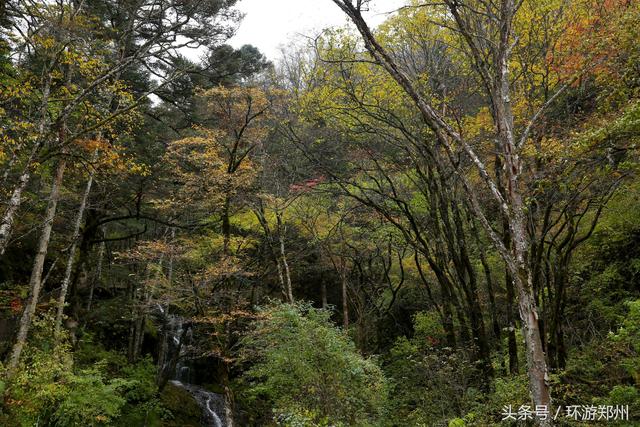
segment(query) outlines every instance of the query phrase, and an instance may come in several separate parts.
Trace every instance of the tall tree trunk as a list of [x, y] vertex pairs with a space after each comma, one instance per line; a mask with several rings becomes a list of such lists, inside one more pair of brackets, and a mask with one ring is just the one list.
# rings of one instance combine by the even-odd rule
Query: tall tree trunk
[[515, 294], [513, 280], [508, 270], [505, 273], [505, 281], [507, 297], [507, 334], [508, 346], [509, 368], [509, 373], [516, 376], [519, 372], [519, 366], [518, 349], [515, 331], [516, 331], [516, 323], [514, 314]]
[[42, 274], [47, 252], [60, 194], [60, 190], [63, 180], [66, 163], [64, 152], [58, 164], [52, 185], [42, 230], [39, 241], [38, 250], [35, 257], [29, 284], [31, 290], [29, 300], [25, 308], [20, 321], [18, 334], [12, 350], [8, 366], [8, 377], [10, 378], [14, 375], [19, 362], [22, 351], [26, 343], [32, 319], [35, 313], [39, 298], [42, 284]]
[[284, 271], [286, 282], [286, 290], [288, 302], [292, 304], [294, 303], [294, 299], [292, 291], [292, 284], [289, 266], [287, 261], [285, 249], [284, 238], [284, 229], [280, 212], [276, 212], [277, 224], [277, 230], [279, 242], [280, 257]]
[[[66, 301], [66, 297], [71, 277], [78, 243], [80, 236], [80, 231], [85, 210], [92, 186], [94, 174], [93, 169], [88, 179], [77, 214], [72, 237], [72, 242], [68, 258], [57, 306], [57, 311], [55, 323], [55, 339], [57, 340], [61, 328], [64, 309]], [[97, 158], [97, 152], [94, 156], [94, 160]]]
[[[526, 270], [521, 268], [518, 287], [520, 315], [523, 321], [523, 330], [527, 355], [528, 369], [529, 378], [531, 393], [535, 404], [551, 408], [551, 401], [548, 382], [549, 381], [546, 361], [539, 328], [538, 317], [536, 306], [530, 291], [531, 282]], [[544, 420], [540, 420], [540, 425], [548, 425]]]
[[22, 195], [29, 182], [31, 175], [30, 167], [40, 146], [38, 146], [34, 147], [25, 167], [24, 168], [8, 202], [8, 205], [0, 224], [0, 256], [4, 254], [8, 245], [16, 214], [20, 207], [22, 199]]
[[349, 319], [348, 296], [348, 287], [347, 276], [345, 271], [341, 271], [340, 275], [341, 279], [342, 302], [343, 322], [343, 327], [346, 332], [349, 327]]
[[[527, 258], [529, 251], [529, 246], [525, 224], [525, 208], [520, 194], [518, 190], [518, 173], [521, 167], [518, 156], [514, 153], [510, 156], [505, 156], [506, 171], [510, 171], [507, 175], [507, 192], [512, 208], [512, 217], [509, 224], [513, 247], [513, 263], [510, 267], [510, 272], [516, 271], [512, 278], [514, 279], [519, 299], [519, 309], [525, 341], [530, 389], [534, 403], [541, 406], [551, 407], [551, 401], [547, 365], [541, 336], [538, 312], [533, 292], [533, 273], [528, 266]], [[505, 148], [508, 153], [515, 148], [512, 144], [506, 143]], [[547, 420], [538, 419], [537, 422], [541, 425], [548, 425]]]
[[484, 272], [488, 298], [489, 298], [489, 305], [491, 313], [492, 329], [495, 340], [500, 345], [501, 332], [499, 324], [492, 276], [490, 267], [488, 263], [481, 243], [480, 236], [473, 218], [468, 217], [468, 221], [471, 226], [471, 230], [475, 239], [480, 259]]
[[271, 254], [276, 267], [279, 280], [283, 297], [291, 302], [287, 290], [288, 289], [284, 274], [283, 268], [281, 264], [281, 257], [277, 252], [284, 252], [282, 247], [277, 251], [273, 248], [276, 246], [272, 233], [265, 215], [263, 207], [261, 203], [258, 208], [253, 211], [256, 216], [263, 229], [269, 250]]
[[[440, 294], [442, 300], [441, 309], [437, 311], [441, 312], [442, 324], [445, 334], [447, 345], [452, 349], [456, 348], [456, 339], [453, 319], [453, 315], [450, 300], [444, 292]], [[419, 256], [417, 249], [414, 253], [414, 260], [422, 282], [425, 286], [430, 299], [435, 306], [436, 302], [433, 296], [429, 284], [423, 271]]]
[[328, 308], [327, 292], [327, 288], [326, 283], [321, 276], [321, 300], [323, 310]]
[[95, 276], [91, 283], [87, 305], [87, 312], [90, 312], [92, 307], [94, 291], [96, 286], [100, 283], [102, 274], [102, 269], [105, 251], [106, 243], [105, 241], [101, 241], [98, 253], [98, 261]]
[[[502, 24], [500, 28], [500, 43], [495, 66], [497, 72], [493, 97], [494, 112], [505, 165], [506, 191], [510, 207], [509, 229], [512, 237], [514, 265], [510, 266], [519, 296], [519, 308], [526, 348], [530, 391], [535, 404], [551, 408], [551, 401], [547, 367], [539, 325], [539, 317], [533, 291], [533, 273], [527, 260], [530, 247], [526, 227], [526, 209], [521, 193], [519, 179], [523, 170], [514, 134], [514, 122], [511, 101], [511, 87], [508, 58], [511, 47], [511, 28], [516, 8], [514, 0], [503, 0], [501, 6]], [[541, 425], [547, 425], [553, 423], [548, 420], [538, 419], [535, 421]]]
[[27, 186], [31, 176], [30, 168], [40, 149], [47, 130], [48, 118], [48, 106], [52, 77], [50, 73], [46, 78], [42, 92], [42, 99], [40, 109], [41, 116], [38, 127], [39, 136], [33, 147], [25, 164], [21, 175], [9, 201], [7, 208], [0, 224], [0, 256], [4, 255], [9, 241], [16, 214], [19, 209], [22, 199], [22, 194]]
[[225, 256], [230, 255], [230, 235], [231, 231], [230, 218], [230, 202], [231, 204], [230, 196], [227, 195], [224, 202], [222, 214], [222, 223], [223, 245], [223, 252]]

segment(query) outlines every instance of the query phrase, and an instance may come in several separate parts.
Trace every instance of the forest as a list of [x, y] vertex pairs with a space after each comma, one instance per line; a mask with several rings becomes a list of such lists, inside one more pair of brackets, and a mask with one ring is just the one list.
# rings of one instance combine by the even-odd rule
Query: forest
[[367, 0], [308, 0], [329, 3], [346, 23], [288, 43], [277, 58], [267, 58], [256, 46], [229, 44], [244, 19], [236, 0], [2, 0], [0, 8], [0, 426], [326, 427], [337, 426], [639, 426], [640, 418], [640, 1], [628, 0], [408, 0], [376, 26], [370, 23]]

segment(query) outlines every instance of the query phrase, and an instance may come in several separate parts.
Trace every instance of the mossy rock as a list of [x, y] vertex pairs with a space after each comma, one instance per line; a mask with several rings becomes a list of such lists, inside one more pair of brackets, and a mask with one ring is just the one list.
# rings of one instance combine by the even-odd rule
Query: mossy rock
[[205, 384], [201, 386], [206, 390], [215, 393], [219, 394], [224, 395], [224, 388], [222, 385], [216, 384]]
[[169, 419], [165, 420], [162, 425], [165, 427], [201, 427], [200, 421], [202, 413], [202, 409], [198, 404], [194, 397], [187, 391], [171, 383], [168, 383], [161, 394], [161, 401], [164, 407], [170, 411], [173, 416]]

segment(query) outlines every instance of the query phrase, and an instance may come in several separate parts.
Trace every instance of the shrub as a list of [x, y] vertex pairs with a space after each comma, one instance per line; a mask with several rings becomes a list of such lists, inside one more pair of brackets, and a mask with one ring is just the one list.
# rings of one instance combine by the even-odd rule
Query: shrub
[[[154, 381], [154, 368], [151, 359], [146, 359], [134, 365], [115, 363], [123, 359], [117, 354], [101, 350], [93, 354], [105, 357], [101, 360], [94, 358], [81, 369], [74, 364], [73, 354], [64, 333], [58, 337], [58, 344], [53, 339], [53, 318], [51, 313], [46, 313], [34, 320], [30, 342], [26, 347], [17, 373], [6, 386], [5, 403], [0, 419], [0, 424], [7, 427], [40, 425], [63, 426], [84, 426], [113, 425], [126, 407], [132, 410], [140, 408], [155, 409], [157, 390]], [[126, 405], [133, 402], [136, 406]]]
[[126, 402], [120, 391], [133, 385], [132, 381], [121, 379], [115, 379], [105, 383], [102, 375], [96, 367], [82, 372], [78, 375], [74, 375], [69, 378], [69, 391], [58, 406], [53, 416], [56, 425], [63, 427], [105, 425], [109, 423], [120, 415], [120, 411]]
[[386, 397], [386, 384], [381, 370], [375, 362], [360, 355], [345, 333], [331, 323], [329, 311], [312, 308], [309, 304], [300, 303], [295, 305], [275, 304], [261, 310], [261, 319], [255, 322], [252, 330], [242, 342], [244, 356], [252, 365], [243, 377], [249, 388], [244, 397], [250, 401], [268, 400], [281, 425], [295, 425], [304, 417], [309, 425], [321, 425], [328, 420], [331, 424], [368, 425], [378, 416]]
[[444, 347], [444, 333], [434, 313], [418, 313], [414, 318], [414, 334], [412, 338], [402, 337], [398, 338], [385, 359], [384, 369], [390, 384], [390, 398], [387, 412], [391, 420], [389, 425], [447, 425], [447, 421], [465, 414], [471, 407], [470, 401], [474, 399], [477, 389], [473, 388], [471, 382], [473, 366], [466, 356], [465, 352]]

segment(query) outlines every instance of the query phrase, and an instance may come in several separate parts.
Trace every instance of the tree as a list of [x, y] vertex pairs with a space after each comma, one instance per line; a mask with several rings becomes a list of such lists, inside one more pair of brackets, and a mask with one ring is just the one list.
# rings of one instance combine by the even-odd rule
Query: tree
[[[518, 138], [514, 123], [509, 64], [513, 41], [513, 21], [521, 3], [505, 0], [498, 5], [462, 3], [455, 1], [445, 1], [445, 7], [452, 19], [451, 23], [465, 42], [469, 59], [485, 92], [489, 104], [495, 131], [497, 148], [504, 164], [502, 173], [503, 191], [495, 180], [490, 176], [486, 165], [466, 138], [452, 127], [435, 108], [432, 102], [421, 94], [407, 74], [374, 35], [362, 15], [363, 1], [333, 0], [358, 28], [367, 50], [375, 62], [386, 70], [418, 108], [425, 123], [444, 150], [446, 161], [456, 166], [456, 146], [460, 148], [473, 163], [480, 177], [497, 204], [502, 215], [506, 218], [512, 247], [508, 249], [490, 223], [466, 177], [458, 175], [472, 210], [505, 262], [518, 291], [519, 305], [527, 351], [528, 370], [532, 397], [535, 404], [549, 407], [551, 403], [547, 368], [538, 321], [539, 317], [533, 293], [533, 277], [527, 261], [529, 250], [526, 228], [526, 209], [520, 181], [522, 172], [521, 151], [528, 140], [531, 126], [524, 128]], [[485, 26], [482, 34], [477, 33], [481, 21]], [[549, 423], [544, 420], [539, 420], [541, 426]], [[531, 122], [538, 118], [536, 113]]]
[[[144, 60], [151, 70], [163, 56], [192, 43], [198, 45], [208, 38], [201, 33], [188, 30], [192, 21], [212, 22], [216, 14], [229, 7], [226, 3], [204, 6], [199, 2], [184, 4], [165, 2], [161, 5], [143, 4], [127, 10], [132, 13], [126, 27], [119, 26], [123, 50], [116, 57], [97, 54], [103, 46], [95, 42], [89, 35], [100, 30], [100, 20], [90, 20], [91, 12], [76, 2], [51, 5], [36, 5], [36, 14], [27, 7], [19, 5], [11, 12], [18, 17], [12, 28], [20, 39], [19, 48], [25, 50], [40, 75], [42, 99], [36, 120], [39, 124], [36, 138], [32, 145], [0, 226], [0, 253], [4, 252], [22, 196], [30, 178], [32, 165], [41, 150], [52, 137], [57, 140], [48, 147], [61, 155], [53, 182], [40, 241], [30, 280], [31, 295], [22, 317], [20, 331], [9, 362], [9, 376], [14, 373], [27, 338], [30, 322], [38, 302], [41, 285], [41, 278], [64, 175], [68, 146], [82, 136], [100, 129], [106, 137], [108, 127], [116, 119], [131, 111], [147, 98], [148, 92], [135, 99], [128, 94], [119, 79], [128, 69]], [[163, 85], [171, 81], [176, 75], [155, 73]], [[193, 37], [183, 42], [176, 42], [176, 37], [183, 29]], [[89, 110], [92, 121], [78, 120], [85, 110]], [[59, 94], [54, 91], [59, 91], [64, 103], [51, 97]], [[157, 21], [158, 16], [164, 16], [165, 20]]]

